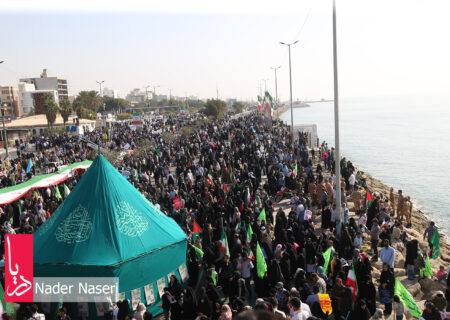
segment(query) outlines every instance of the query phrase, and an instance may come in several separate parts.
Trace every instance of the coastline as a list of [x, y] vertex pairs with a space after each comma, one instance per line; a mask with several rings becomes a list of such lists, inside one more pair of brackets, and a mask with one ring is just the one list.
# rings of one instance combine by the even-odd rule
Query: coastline
[[[406, 254], [406, 246], [400, 241], [393, 241], [391, 246], [396, 250], [395, 267], [395, 276], [410, 293], [417, 304], [423, 310], [426, 301], [432, 298], [433, 294], [438, 290], [446, 292], [446, 283], [439, 282], [435, 279], [435, 275], [441, 265], [446, 269], [450, 264], [450, 245], [448, 237], [442, 231], [439, 225], [435, 225], [439, 228], [440, 244], [440, 255], [436, 260], [430, 259], [430, 263], [433, 273], [433, 277], [429, 278], [421, 279], [417, 277], [415, 280], [408, 280], [404, 266]], [[405, 228], [408, 235], [409, 240], [417, 239], [419, 245], [419, 249], [426, 253], [428, 246], [427, 240], [423, 240], [423, 235], [425, 230], [433, 219], [425, 214], [414, 205], [414, 199], [411, 199], [413, 203], [411, 218], [412, 225], [411, 228]], [[384, 183], [366, 171], [361, 176], [366, 179], [366, 184], [373, 194], [381, 194], [389, 196], [391, 186]], [[374, 284], [379, 278], [382, 268], [380, 260], [372, 263], [373, 269], [372, 274]], [[348, 195], [347, 206], [350, 212], [349, 217], [357, 218], [352, 201]], [[315, 223], [320, 223], [320, 210], [313, 213]], [[279, 109], [278, 118], [290, 108], [286, 107]], [[288, 207], [287, 200], [282, 203], [278, 203], [276, 207], [283, 207], [283, 209]], [[405, 309], [405, 315], [408, 320], [413, 318], [409, 312]], [[397, 204], [398, 198], [397, 190], [394, 189], [395, 204]], [[360, 171], [359, 167], [353, 162], [356, 171]], [[385, 319], [394, 320], [393, 315]], [[350, 161], [352, 159], [345, 157]]]

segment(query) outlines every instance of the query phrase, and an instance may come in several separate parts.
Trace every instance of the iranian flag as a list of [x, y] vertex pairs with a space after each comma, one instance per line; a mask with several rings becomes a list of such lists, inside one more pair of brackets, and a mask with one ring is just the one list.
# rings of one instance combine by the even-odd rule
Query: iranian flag
[[224, 183], [223, 182], [222, 186], [224, 193], [227, 194], [229, 190], [226, 184]]
[[220, 241], [221, 243], [220, 250], [223, 254], [228, 256], [229, 258], [230, 254], [227, 239], [226, 235], [224, 231], [222, 231], [221, 239]]
[[347, 278], [346, 285], [350, 287], [352, 291], [354, 301], [356, 301], [358, 293], [358, 289], [356, 275], [353, 264], [350, 270], [349, 270]]
[[250, 247], [249, 246], [247, 253], [247, 254], [250, 260], [251, 259], [253, 262], [255, 259], [255, 257]]
[[251, 202], [251, 197], [248, 186], [245, 191], [245, 203], [247, 207]]
[[194, 219], [192, 232], [195, 233], [201, 233], [202, 231], [201, 227], [198, 224]]
[[373, 198], [369, 189], [366, 189], [366, 205], [367, 209], [369, 208], [373, 200]]

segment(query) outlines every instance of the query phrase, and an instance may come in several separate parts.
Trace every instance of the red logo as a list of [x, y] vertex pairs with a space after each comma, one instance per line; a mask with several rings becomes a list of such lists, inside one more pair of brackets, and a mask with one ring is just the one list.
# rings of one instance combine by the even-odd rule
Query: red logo
[[5, 302], [33, 302], [33, 235], [29, 234], [7, 234], [5, 237], [6, 250], [5, 248]]

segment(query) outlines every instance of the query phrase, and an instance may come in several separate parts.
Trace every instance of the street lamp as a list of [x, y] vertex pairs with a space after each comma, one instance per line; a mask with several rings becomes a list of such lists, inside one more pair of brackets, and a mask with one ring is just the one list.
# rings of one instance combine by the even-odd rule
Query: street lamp
[[279, 67], [271, 67], [272, 70], [273, 68], [275, 75], [275, 100], [277, 108], [277, 117], [278, 115], [278, 103], [277, 86], [277, 69], [281, 68], [281, 66], [277, 66]]
[[293, 118], [293, 110], [292, 91], [292, 83], [291, 64], [291, 46], [296, 45], [294, 44], [298, 43], [298, 40], [296, 40], [296, 41], [292, 43], [288, 43], [280, 42], [280, 44], [288, 46], [289, 56], [289, 68], [290, 88], [290, 96], [291, 116], [291, 136], [292, 142], [291, 140], [292, 146], [292, 153], [294, 153], [294, 137]]
[[102, 80], [104, 81], [96, 81], [97, 84], [99, 84], [100, 90], [100, 96], [103, 97], [102, 90], [102, 84], [106, 81]]
[[[7, 104], [4, 105], [3, 104], [4, 108], [1, 107], [2, 105], [2, 96], [0, 91], [0, 107], [1, 111], [3, 126], [4, 144], [6, 154], [6, 158], [9, 158], [8, 148], [7, 141], [7, 137], [5, 123], [4, 115], [5, 115], [6, 108]], [[0, 64], [4, 63], [3, 59], [1, 62], [0, 60]]]
[[[1, 108], [1, 112], [3, 125], [4, 145], [4, 146], [6, 153], [6, 158], [9, 158], [8, 147], [7, 140], [7, 136], [5, 124], [5, 117], [6, 106], [7, 106], [5, 103], [3, 108]], [[0, 100], [1, 101], [1, 98]], [[0, 103], [1, 105], [1, 102]]]
[[333, 63], [334, 85], [334, 107], [335, 129], [335, 163], [336, 185], [336, 209], [338, 210], [337, 219], [337, 236], [340, 237], [341, 228], [344, 221], [343, 213], [341, 210], [341, 188], [340, 155], [339, 127], [339, 107], [338, 76], [337, 53], [337, 46], [336, 23], [336, 17], [335, 0], [333, 0], [333, 9], [332, 13], [333, 25]]

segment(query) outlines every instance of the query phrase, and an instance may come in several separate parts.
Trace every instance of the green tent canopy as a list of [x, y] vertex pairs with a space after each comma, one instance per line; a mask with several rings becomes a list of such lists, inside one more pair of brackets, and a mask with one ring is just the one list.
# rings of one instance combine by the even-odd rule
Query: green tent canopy
[[186, 262], [187, 239], [185, 234], [175, 221], [164, 214], [138, 192], [103, 156], [99, 155], [70, 194], [47, 221], [34, 233], [34, 276], [39, 277], [84, 277], [107, 276], [119, 278], [119, 291], [126, 293], [127, 298], [131, 298], [130, 291], [141, 287], [141, 302], [146, 303], [143, 287], [152, 283], [156, 301], [149, 308], [154, 314], [163, 311], [156, 305], [160, 304], [156, 281], [164, 277], [167, 284], [167, 275], [173, 271], [180, 278], [178, 268]]

